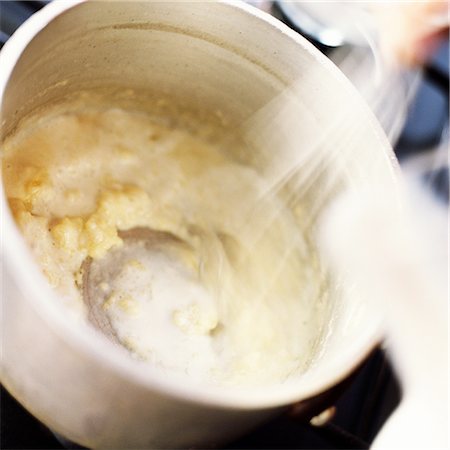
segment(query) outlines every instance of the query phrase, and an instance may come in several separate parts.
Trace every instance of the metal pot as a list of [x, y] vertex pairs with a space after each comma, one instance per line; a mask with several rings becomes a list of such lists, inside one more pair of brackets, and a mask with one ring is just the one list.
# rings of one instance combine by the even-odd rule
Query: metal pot
[[[0, 56], [0, 88], [2, 139], [19, 126], [22, 118], [81, 90], [97, 91], [119, 103], [130, 102], [129, 92], [148, 92], [145, 102], [137, 96], [134, 101], [142, 106], [168, 104], [158, 100], [162, 94], [173, 100], [177, 111], [202, 111], [203, 117], [214, 117], [225, 129], [242, 131], [255, 165], [269, 177], [274, 164], [289, 164], [288, 155], [308, 153], [308, 159], [320, 152], [327, 162], [309, 184], [308, 195], [313, 223], [318, 223], [327, 203], [343, 188], [357, 188], [366, 183], [391, 183], [395, 190], [394, 157], [384, 133], [355, 90], [335, 66], [304, 39], [273, 18], [245, 4], [231, 2], [70, 2], [54, 2], [29, 19], [4, 46]], [[26, 408], [49, 427], [76, 442], [91, 448], [171, 448], [216, 446], [239, 435], [297, 401], [307, 409], [352, 372], [381, 338], [378, 323], [364, 302], [348, 293], [340, 295], [329, 292], [330, 313], [326, 336], [311, 368], [294, 383], [247, 389], [202, 386], [151, 372], [145, 373], [93, 329], [68, 320], [55, 295], [42, 276], [12, 218], [2, 190], [3, 273], [1, 382]]]

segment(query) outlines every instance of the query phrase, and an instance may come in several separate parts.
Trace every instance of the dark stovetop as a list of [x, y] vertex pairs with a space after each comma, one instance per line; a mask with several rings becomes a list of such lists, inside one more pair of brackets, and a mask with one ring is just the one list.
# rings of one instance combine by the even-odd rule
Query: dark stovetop
[[[352, 449], [367, 448], [380, 428], [400, 400], [400, 391], [388, 359], [384, 351], [378, 348], [366, 361], [335, 403], [336, 413], [330, 421], [322, 427], [313, 426], [308, 422], [292, 415], [284, 414], [225, 447], [231, 449]], [[397, 155], [402, 163], [421, 154], [437, 144], [448, 121], [448, 40], [434, 61], [419, 89], [402, 135], [396, 149]], [[1, 434], [0, 449], [47, 449], [80, 448], [55, 435], [17, 403], [2, 386], [1, 391]], [[0, 39], [2, 44], [27, 17], [48, 2], [42, 1], [0, 1]], [[424, 183], [436, 193], [441, 200], [448, 199], [448, 168], [443, 167], [436, 171], [424, 171]]]

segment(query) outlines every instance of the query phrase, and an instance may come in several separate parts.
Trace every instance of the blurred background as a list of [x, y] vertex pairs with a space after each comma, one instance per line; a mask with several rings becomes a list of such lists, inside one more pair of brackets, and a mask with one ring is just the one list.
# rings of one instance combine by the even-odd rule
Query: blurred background
[[[393, 68], [382, 61], [380, 44], [377, 40], [372, 16], [366, 7], [370, 3], [348, 2], [293, 2], [259, 0], [247, 2], [273, 15], [304, 36], [340, 67], [361, 93], [380, 121], [392, 143], [406, 179], [419, 186], [436, 208], [447, 208], [449, 200], [448, 137], [449, 99], [449, 35], [443, 35], [431, 57], [423, 67], [411, 69]], [[384, 348], [378, 348], [346, 385], [342, 386], [333, 407], [325, 414], [311, 421], [297, 417], [294, 410], [255, 430], [238, 441], [230, 444], [227, 448], [240, 449], [289, 448], [294, 449], [367, 449], [381, 426], [400, 401], [401, 392]], [[1, 393], [1, 449], [47, 449], [82, 448], [53, 433], [28, 413], [2, 388]], [[0, 1], [0, 38], [2, 46], [20, 24], [45, 5], [48, 1]], [[418, 212], [426, 216], [423, 206], [417, 203]], [[427, 233], [433, 233], [433, 224], [429, 224]]]

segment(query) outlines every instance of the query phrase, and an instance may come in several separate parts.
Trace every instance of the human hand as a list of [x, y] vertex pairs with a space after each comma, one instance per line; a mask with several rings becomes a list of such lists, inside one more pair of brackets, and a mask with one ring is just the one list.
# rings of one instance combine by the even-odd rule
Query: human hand
[[405, 1], [393, 2], [374, 2], [371, 6], [378, 25], [382, 50], [387, 57], [408, 66], [420, 65], [427, 60], [444, 36], [448, 36], [449, 22], [449, 1], [444, 0], [438, 1], [425, 0], [420, 2]]

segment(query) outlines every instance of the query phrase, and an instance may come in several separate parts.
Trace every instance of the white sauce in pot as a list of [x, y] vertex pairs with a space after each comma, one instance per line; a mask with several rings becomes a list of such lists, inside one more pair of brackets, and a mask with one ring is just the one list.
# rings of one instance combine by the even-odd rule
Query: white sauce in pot
[[[85, 321], [87, 314], [81, 287], [83, 262], [89, 257], [96, 263], [95, 284], [102, 294], [103, 308], [120, 340], [134, 356], [165, 371], [179, 372], [201, 381], [223, 384], [255, 384], [279, 382], [302, 373], [310, 362], [321, 334], [323, 317], [318, 266], [312, 248], [301, 232], [294, 215], [276, 195], [266, 195], [270, 190], [260, 175], [251, 167], [238, 162], [223, 148], [186, 131], [159, 124], [148, 114], [117, 109], [108, 109], [46, 115], [28, 124], [5, 142], [3, 173], [5, 188], [13, 214], [44, 273], [69, 311]], [[141, 227], [170, 233], [183, 243], [171, 249], [150, 251], [137, 244], [125, 246], [120, 232]], [[102, 265], [106, 260], [114, 269], [114, 277], [108, 278]]]

